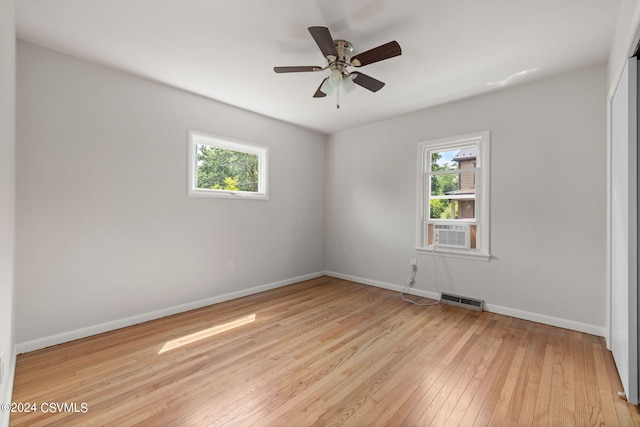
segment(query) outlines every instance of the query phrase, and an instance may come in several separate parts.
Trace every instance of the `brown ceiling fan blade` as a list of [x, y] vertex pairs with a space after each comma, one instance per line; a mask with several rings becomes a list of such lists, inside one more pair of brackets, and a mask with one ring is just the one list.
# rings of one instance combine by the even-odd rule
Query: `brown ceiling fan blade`
[[282, 67], [274, 67], [274, 71], [277, 73], [282, 73], [303, 72], [309, 72], [322, 71], [323, 69], [322, 67], [314, 66], [284, 66]]
[[390, 42], [372, 49], [356, 55], [351, 58], [351, 65], [357, 67], [363, 66], [397, 56], [401, 55], [402, 51], [400, 45], [395, 41]]
[[353, 72], [349, 75], [356, 76], [352, 79], [354, 83], [359, 85], [373, 92], [376, 92], [385, 86], [385, 83], [378, 80], [362, 73], [358, 72]]
[[330, 33], [328, 28], [317, 26], [307, 28], [321, 51], [325, 57], [329, 56], [338, 57], [338, 53], [333, 39]]
[[325, 78], [322, 82], [313, 96], [315, 98], [326, 97], [326, 94], [320, 90], [322, 86], [328, 79], [329, 78]]

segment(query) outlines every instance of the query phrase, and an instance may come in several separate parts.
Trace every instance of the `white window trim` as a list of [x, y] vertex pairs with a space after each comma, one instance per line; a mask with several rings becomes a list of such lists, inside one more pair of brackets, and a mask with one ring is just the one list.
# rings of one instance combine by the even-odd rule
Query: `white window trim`
[[[417, 182], [416, 251], [427, 253], [436, 253], [456, 258], [483, 260], [487, 261], [491, 258], [490, 247], [490, 140], [490, 131], [486, 130], [462, 135], [421, 142], [417, 143]], [[429, 193], [428, 175], [430, 164], [425, 159], [426, 152], [437, 150], [443, 150], [467, 143], [476, 143], [480, 146], [476, 178], [477, 182], [476, 191], [476, 220], [456, 220], [456, 222], [470, 222], [478, 225], [478, 247], [474, 249], [460, 249], [423, 244], [428, 212], [425, 212]]]
[[[268, 200], [268, 154], [269, 150], [267, 146], [247, 142], [199, 131], [188, 130], [188, 178], [187, 180], [189, 197], [204, 197], [248, 199]], [[197, 165], [196, 144], [209, 145], [229, 150], [249, 153], [258, 155], [259, 169], [258, 192], [205, 189], [196, 187]]]

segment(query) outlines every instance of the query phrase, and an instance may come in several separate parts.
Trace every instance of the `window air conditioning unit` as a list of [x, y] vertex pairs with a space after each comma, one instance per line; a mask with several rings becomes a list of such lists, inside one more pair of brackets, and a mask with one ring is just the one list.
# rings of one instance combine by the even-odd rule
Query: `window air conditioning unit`
[[434, 234], [433, 239], [433, 245], [436, 246], [470, 249], [470, 229], [469, 224], [434, 224], [433, 227]]

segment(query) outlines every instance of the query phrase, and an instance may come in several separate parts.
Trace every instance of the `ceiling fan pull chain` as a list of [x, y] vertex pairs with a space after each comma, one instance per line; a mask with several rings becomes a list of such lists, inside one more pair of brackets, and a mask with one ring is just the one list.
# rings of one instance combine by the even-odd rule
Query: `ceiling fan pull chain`
[[337, 101], [336, 108], [339, 109], [340, 107], [339, 103], [340, 93], [340, 87], [338, 87], [337, 90]]

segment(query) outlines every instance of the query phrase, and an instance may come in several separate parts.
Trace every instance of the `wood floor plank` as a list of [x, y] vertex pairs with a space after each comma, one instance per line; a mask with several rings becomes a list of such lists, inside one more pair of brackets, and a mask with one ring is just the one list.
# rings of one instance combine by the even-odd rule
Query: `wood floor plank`
[[[482, 360], [476, 369], [476, 373], [472, 377], [456, 405], [452, 410], [446, 421], [446, 425], [464, 425], [462, 421], [468, 409], [472, 406], [472, 402], [477, 402], [480, 400], [475, 396], [482, 384], [486, 384], [489, 382], [483, 382], [484, 377], [487, 373], [488, 366], [492, 366], [492, 363], [502, 343], [501, 339], [494, 337], [490, 337], [485, 342], [485, 350], [483, 351]], [[472, 419], [475, 421], [475, 414]]]
[[636, 415], [640, 415], [639, 407], [628, 404], [625, 399], [620, 398], [617, 393], [623, 389], [623, 388], [615, 366], [611, 352], [607, 351], [603, 351], [603, 357], [605, 360], [605, 366], [607, 370], [607, 379], [609, 380], [610, 388], [614, 394], [613, 398], [619, 425], [623, 426], [630, 425], [640, 426], [640, 416], [636, 417]]
[[524, 350], [524, 354], [520, 369], [518, 380], [513, 385], [512, 395], [505, 413], [504, 418], [503, 425], [526, 425], [526, 423], [519, 422], [519, 418], [526, 416], [528, 400], [525, 397], [527, 392], [534, 388], [535, 385], [521, 379], [526, 378], [530, 370], [530, 366], [535, 363], [535, 341], [533, 340], [532, 325], [525, 322], [520, 325], [523, 331], [518, 346]]
[[481, 426], [488, 425], [490, 419], [492, 415], [507, 374], [516, 351], [518, 345], [518, 341], [509, 331], [509, 325], [512, 319], [506, 319], [493, 315], [497, 322], [496, 326], [492, 329], [490, 335], [498, 338], [500, 344], [497, 354], [483, 378], [483, 380], [466, 410], [462, 420], [461, 424], [470, 426], [473, 425]]
[[614, 392], [610, 389], [610, 383], [607, 377], [607, 371], [602, 353], [601, 346], [596, 343], [592, 343], [594, 361], [596, 368], [595, 372], [598, 383], [598, 387], [602, 411], [605, 424], [614, 425], [619, 422], [618, 420], [613, 399]]
[[497, 425], [502, 425], [511, 402], [520, 374], [521, 368], [527, 348], [523, 346], [518, 346], [509, 370], [502, 386], [500, 395], [488, 424]]
[[554, 372], [553, 373], [554, 348], [552, 345], [546, 344], [542, 364], [542, 368], [536, 403], [534, 418], [534, 424], [539, 425], [549, 425], [545, 421], [547, 421], [551, 403], [551, 389]]
[[[328, 277], [323, 277], [18, 356], [13, 394], [14, 402], [87, 404], [87, 411], [11, 413], [10, 426], [90, 425], [297, 426], [506, 425], [640, 425], [640, 410], [616, 396], [621, 387], [613, 359], [602, 338], [485, 312], [477, 312], [446, 305], [419, 307], [402, 301], [397, 292]], [[181, 346], [168, 350], [168, 342]]]

